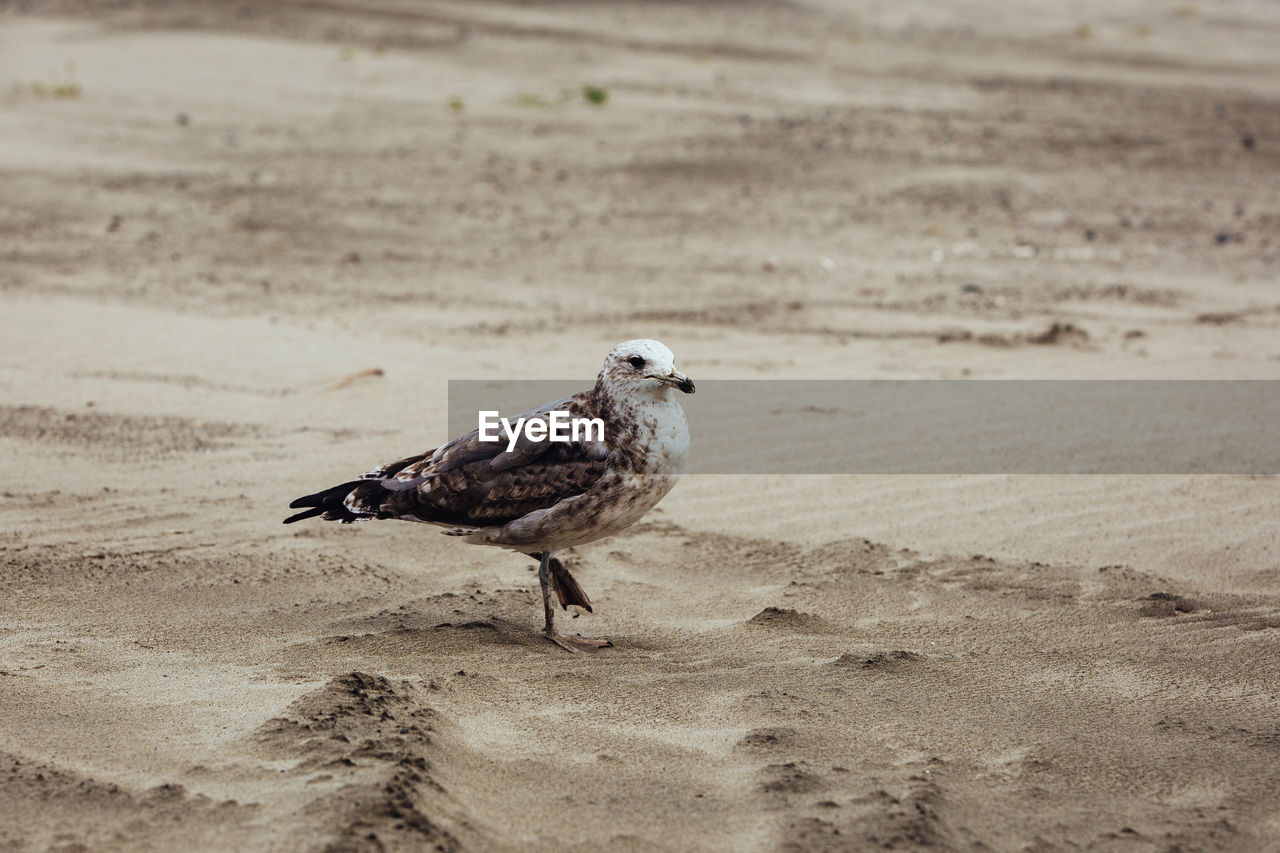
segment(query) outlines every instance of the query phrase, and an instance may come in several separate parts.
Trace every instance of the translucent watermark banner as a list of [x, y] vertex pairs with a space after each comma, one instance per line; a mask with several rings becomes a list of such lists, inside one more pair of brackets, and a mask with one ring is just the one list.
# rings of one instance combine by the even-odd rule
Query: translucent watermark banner
[[[692, 443], [686, 473], [743, 474], [1226, 474], [1267, 475], [1280, 473], [1280, 380], [697, 380], [697, 389], [696, 395], [673, 394], [686, 411]], [[454, 380], [449, 382], [449, 435], [458, 436], [478, 429], [481, 411], [512, 416], [591, 387], [590, 380]]]

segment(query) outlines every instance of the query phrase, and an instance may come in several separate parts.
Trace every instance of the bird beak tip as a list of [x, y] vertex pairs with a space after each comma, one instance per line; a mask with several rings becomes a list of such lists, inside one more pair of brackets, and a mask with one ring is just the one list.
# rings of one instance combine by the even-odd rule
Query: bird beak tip
[[695, 393], [695, 384], [689, 377], [678, 371], [673, 371], [664, 376], [654, 375], [650, 377], [664, 384], [678, 389], [686, 394], [691, 394]]

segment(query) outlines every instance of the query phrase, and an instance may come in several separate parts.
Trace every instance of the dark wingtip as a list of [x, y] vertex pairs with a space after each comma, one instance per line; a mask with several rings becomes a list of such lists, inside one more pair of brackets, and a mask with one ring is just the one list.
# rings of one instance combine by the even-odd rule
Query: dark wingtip
[[290, 524], [295, 522], [301, 520], [319, 515], [323, 513], [323, 508], [317, 507], [291, 516], [283, 520], [282, 524]]
[[298, 498], [289, 504], [290, 508], [305, 510], [284, 520], [283, 523], [287, 524], [308, 518], [324, 515], [325, 520], [335, 520], [347, 522], [357, 520], [358, 516], [345, 507], [344, 501], [352, 490], [362, 485], [369, 484], [369, 480], [355, 480], [309, 495]]

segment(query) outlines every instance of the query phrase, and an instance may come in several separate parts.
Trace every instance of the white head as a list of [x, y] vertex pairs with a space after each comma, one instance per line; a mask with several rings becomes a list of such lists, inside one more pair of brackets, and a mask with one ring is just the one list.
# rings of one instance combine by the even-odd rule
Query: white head
[[599, 374], [599, 381], [605, 382], [622, 393], [646, 392], [659, 396], [667, 396], [672, 388], [677, 388], [688, 395], [694, 393], [695, 387], [689, 377], [675, 368], [674, 356], [670, 349], [658, 341], [649, 339], [637, 339], [618, 344], [609, 353]]

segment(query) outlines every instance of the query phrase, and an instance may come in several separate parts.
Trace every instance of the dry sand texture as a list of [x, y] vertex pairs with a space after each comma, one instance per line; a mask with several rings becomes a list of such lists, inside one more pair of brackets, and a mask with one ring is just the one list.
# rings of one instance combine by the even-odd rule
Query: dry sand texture
[[[664, 339], [694, 378], [988, 377], [1275, 378], [1280, 371], [1280, 6], [1262, 2], [1005, 3], [669, 2], [16, 2], [0, 14], [0, 850], [736, 849], [1263, 850], [1280, 846], [1280, 483], [1273, 477], [688, 477], [640, 527], [571, 555], [598, 608], [575, 623], [617, 644], [597, 657], [571, 657], [540, 638], [532, 563], [401, 524], [280, 526], [290, 498], [443, 440], [448, 377], [590, 377], [610, 344], [636, 335]], [[585, 100], [583, 85], [604, 87], [607, 103]]]

